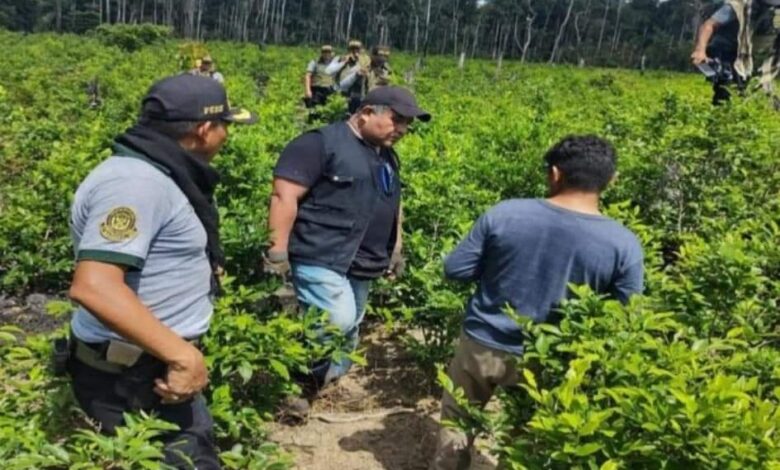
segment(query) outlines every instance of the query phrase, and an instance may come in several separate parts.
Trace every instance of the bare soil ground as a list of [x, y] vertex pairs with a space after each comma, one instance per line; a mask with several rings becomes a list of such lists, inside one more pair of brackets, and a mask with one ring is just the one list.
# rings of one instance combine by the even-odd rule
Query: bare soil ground
[[[269, 437], [292, 455], [297, 470], [426, 470], [434, 449], [438, 429], [440, 388], [435, 384], [435, 372], [424, 370], [406, 353], [399, 339], [388, 336], [378, 324], [370, 328], [361, 341], [367, 362], [366, 366], [355, 366], [347, 376], [324, 390], [312, 406], [312, 417], [304, 424], [292, 426], [280, 423], [270, 423]], [[51, 332], [67, 321], [67, 317], [53, 317], [46, 313], [45, 303], [58, 297], [39, 294], [33, 294], [22, 299], [0, 296], [0, 325], [12, 324], [21, 327], [27, 334]], [[484, 452], [472, 458], [472, 470], [495, 470], [495, 463]]]
[[[322, 392], [313, 405], [311, 418], [305, 424], [294, 426], [277, 423], [271, 424], [270, 439], [278, 443], [293, 456], [297, 468], [309, 470], [423, 470], [428, 468], [428, 464], [434, 450], [438, 424], [440, 390], [434, 385], [434, 374], [421, 370], [412, 359], [405, 354], [399, 340], [386, 337], [378, 326], [362, 339], [362, 347], [366, 348], [367, 366], [354, 366], [348, 375]], [[476, 455], [473, 460], [472, 470], [487, 470], [496, 467], [486, 455]]]

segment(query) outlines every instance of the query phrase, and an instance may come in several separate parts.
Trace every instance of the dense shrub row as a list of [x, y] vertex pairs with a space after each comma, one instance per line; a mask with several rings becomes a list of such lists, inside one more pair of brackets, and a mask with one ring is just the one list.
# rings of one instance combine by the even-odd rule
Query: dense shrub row
[[[468, 288], [442, 280], [441, 256], [454, 246], [480, 212], [502, 198], [543, 196], [542, 153], [564, 134], [590, 132], [612, 139], [620, 154], [620, 179], [606, 195], [609, 212], [639, 233], [647, 252], [648, 294], [625, 308], [587, 293], [566, 305], [559, 325], [528, 325], [525, 387], [502, 394], [499, 412], [477, 414], [463, 425], [493, 435], [497, 453], [515, 468], [777, 468], [780, 463], [777, 430], [780, 423], [780, 357], [777, 344], [780, 265], [780, 121], [758, 97], [718, 109], [709, 107], [706, 86], [693, 76], [504, 64], [499, 73], [490, 62], [470, 62], [460, 71], [450, 58], [427, 58], [416, 71], [411, 57], [393, 56], [393, 64], [435, 116], [431, 124], [417, 125], [400, 145], [405, 189], [407, 276], [398, 283], [383, 282], [376, 291], [371, 309], [391, 326], [421, 330], [423, 339], [407, 343], [424, 367], [445, 361], [457, 332]], [[0, 286], [5, 293], [63, 290], [73, 263], [67, 225], [69, 203], [80, 179], [108, 153], [112, 137], [133, 122], [141, 96], [155, 79], [188, 66], [187, 53], [204, 47], [173, 43], [156, 32], [137, 46], [122, 45], [124, 31], [86, 37], [0, 33], [7, 63], [0, 70]], [[284, 143], [309, 126], [300, 105], [301, 72], [312, 51], [217, 43], [206, 45], [227, 80], [231, 100], [260, 111], [260, 125], [236, 130], [217, 163], [225, 177], [219, 195], [230, 282], [207, 343], [212, 374], [211, 407], [218, 424], [223, 461], [233, 468], [267, 468], [285, 465], [272, 448], [263, 445], [262, 422], [277, 399], [294, 388], [289, 376], [314, 356], [328, 353], [306, 342], [309, 322], [280, 315], [267, 305], [274, 281], [261, 278], [257, 264], [266, 239], [265, 221], [272, 166]], [[162, 430], [160, 422], [138, 416], [118, 438], [108, 439], [91, 431], [69, 432], [78, 418], [64, 384], [47, 372], [47, 337], [8, 330], [0, 333], [1, 376], [5, 389], [0, 398], [0, 456], [12, 469], [87, 464], [106, 467], [113, 458], [129, 466], [156, 461], [160, 449], [147, 439]], [[92, 110], [85, 87], [97, 78], [103, 105]], [[339, 114], [334, 103], [326, 115]]]

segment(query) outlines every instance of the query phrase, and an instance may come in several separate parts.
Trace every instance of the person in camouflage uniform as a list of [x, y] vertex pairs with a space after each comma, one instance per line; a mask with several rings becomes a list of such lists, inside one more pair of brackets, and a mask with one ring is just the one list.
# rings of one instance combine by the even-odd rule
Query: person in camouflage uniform
[[206, 55], [202, 57], [196, 67], [189, 71], [191, 75], [208, 77], [224, 85], [224, 79], [223, 75], [219, 72], [215, 70], [212, 57], [210, 55]]
[[362, 43], [357, 40], [351, 40], [348, 45], [348, 51], [347, 55], [335, 59], [327, 70], [330, 73], [334, 76], [337, 89], [341, 91], [348, 99], [348, 111], [351, 115], [358, 109], [362, 100], [366, 95], [368, 91], [368, 84], [367, 77], [372, 61], [370, 57], [364, 53]]
[[777, 61], [771, 58], [778, 55], [771, 50], [777, 34], [777, 27], [780, 23], [779, 0], [727, 0], [699, 29], [696, 46], [691, 56], [692, 63], [697, 66], [711, 69], [709, 78], [713, 83], [713, 104], [718, 105], [730, 99], [729, 85], [736, 84], [740, 91], [744, 89], [753, 72], [753, 54], [754, 48], [758, 57], [771, 57], [762, 67], [762, 86], [770, 92], [773, 79], [772, 70], [777, 74]]
[[392, 70], [389, 61], [390, 52], [388, 46], [376, 46], [372, 49], [371, 62], [370, 67], [366, 75], [367, 77], [367, 91], [370, 91], [379, 86], [386, 86], [390, 84], [390, 78], [392, 74]]
[[304, 100], [307, 108], [312, 108], [323, 105], [327, 102], [328, 97], [333, 93], [335, 83], [333, 75], [327, 72], [329, 66], [333, 61], [333, 50], [331, 45], [323, 45], [319, 59], [313, 60], [308, 64], [305, 77], [305, 96]]

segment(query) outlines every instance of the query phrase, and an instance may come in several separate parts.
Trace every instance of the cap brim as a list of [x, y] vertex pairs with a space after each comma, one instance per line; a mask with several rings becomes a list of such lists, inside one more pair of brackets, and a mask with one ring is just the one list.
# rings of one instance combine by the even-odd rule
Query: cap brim
[[411, 118], [415, 118], [421, 120], [419, 121], [427, 122], [431, 120], [431, 114], [430, 114], [416, 106], [406, 105], [401, 104], [399, 105], [392, 105], [390, 106], [395, 112], [404, 117]]
[[222, 118], [223, 121], [240, 124], [252, 124], [258, 122], [258, 116], [255, 114], [245, 109], [241, 108], [232, 108], [225, 117]]

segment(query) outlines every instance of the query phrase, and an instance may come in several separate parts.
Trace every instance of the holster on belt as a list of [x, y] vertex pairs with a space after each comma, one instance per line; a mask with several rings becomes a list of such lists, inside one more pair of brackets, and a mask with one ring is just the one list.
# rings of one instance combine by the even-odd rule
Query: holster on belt
[[[167, 364], [155, 357], [147, 353], [139, 347], [123, 341], [113, 340], [97, 344], [88, 344], [71, 335], [71, 348], [73, 356], [84, 364], [99, 371], [117, 376], [113, 383], [114, 392], [125, 400], [131, 409], [147, 409], [158, 405], [161, 399], [154, 391], [155, 379], [164, 378], [167, 371]], [[197, 339], [188, 341], [197, 346], [199, 343]]]

